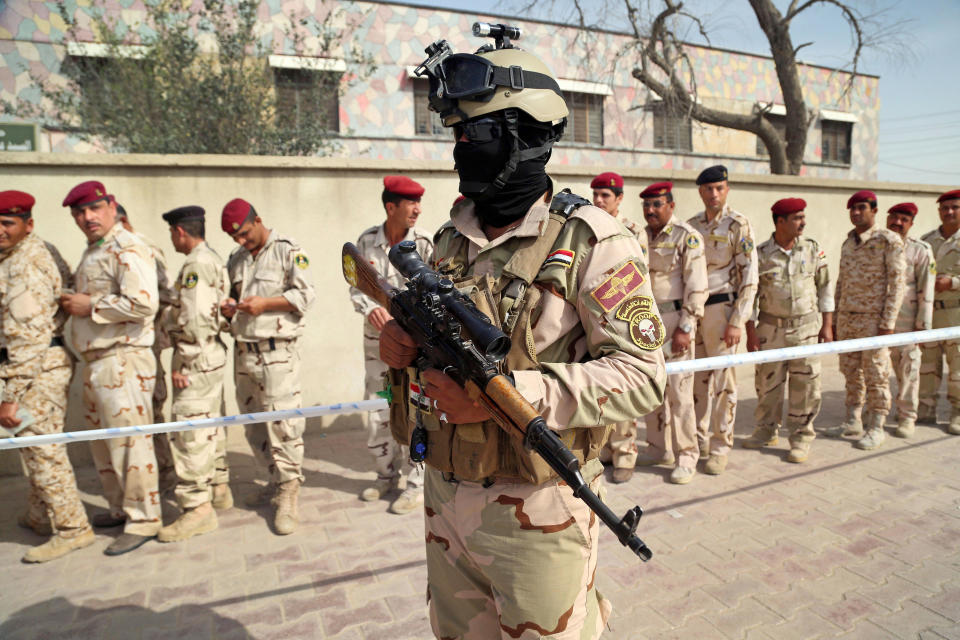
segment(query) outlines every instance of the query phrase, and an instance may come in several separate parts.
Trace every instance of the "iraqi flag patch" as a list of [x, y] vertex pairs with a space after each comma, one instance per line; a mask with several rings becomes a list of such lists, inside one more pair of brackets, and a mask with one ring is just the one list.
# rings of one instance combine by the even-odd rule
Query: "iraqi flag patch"
[[559, 249], [549, 254], [543, 265], [544, 267], [558, 265], [568, 269], [572, 266], [575, 256], [575, 252], [567, 249]]
[[418, 409], [422, 412], [427, 413], [431, 413], [432, 404], [430, 401], [429, 397], [419, 384], [411, 381], [409, 385], [409, 398], [410, 404], [413, 409]]

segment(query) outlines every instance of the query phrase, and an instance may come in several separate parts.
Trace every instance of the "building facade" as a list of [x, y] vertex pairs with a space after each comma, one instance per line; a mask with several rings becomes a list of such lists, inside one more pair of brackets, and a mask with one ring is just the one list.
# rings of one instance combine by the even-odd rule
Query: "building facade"
[[[374, 74], [345, 84], [345, 91], [321, 107], [297, 103], [298, 88], [307, 86], [321, 73], [351, 77], [350, 61], [334, 53], [319, 60], [310, 41], [296, 43], [286, 34], [290, 14], [326, 12], [332, 4], [309, 0], [264, 0], [259, 6], [261, 33], [274, 52], [266, 61], [285, 102], [298, 105], [293, 117], [309, 117], [312, 109], [327, 109], [340, 142], [338, 156], [391, 160], [449, 160], [453, 141], [426, 106], [426, 82], [412, 72], [424, 57], [424, 48], [437, 39], [448, 39], [456, 52], [472, 52], [485, 42], [471, 35], [473, 21], [506, 22], [524, 30], [518, 45], [541, 57], [556, 74], [571, 111], [567, 133], [555, 149], [553, 163], [613, 168], [696, 169], [719, 161], [728, 165], [732, 173], [769, 174], [765, 146], [752, 134], [700, 124], [665, 109], [663, 103], [631, 76], [633, 60], [622, 54], [631, 40], [628, 34], [603, 31], [583, 31], [569, 26], [396, 3], [337, 3], [347, 41], [360, 47], [377, 62]], [[849, 92], [843, 94], [850, 75], [830, 68], [802, 64], [800, 70], [808, 107], [815, 116], [808, 133], [803, 176], [869, 180], [876, 179], [879, 97], [877, 76], [857, 75]], [[65, 26], [53, 2], [0, 2], [0, 99], [39, 101], [36, 79], [56, 78], [63, 64], [73, 59], [107, 55], [90, 30], [79, 29], [78, 42], [64, 43]], [[775, 126], [782, 121], [783, 105], [772, 58], [732, 51], [688, 45], [697, 85], [697, 99], [706, 105], [748, 114], [763, 104]], [[65, 152], [97, 152], [103, 149], [66, 134], [0, 114], [0, 150], [31, 150]], [[143, 4], [138, 0], [75, 0], [67, 5], [82, 27], [98, 6], [134, 33], [145, 33]]]

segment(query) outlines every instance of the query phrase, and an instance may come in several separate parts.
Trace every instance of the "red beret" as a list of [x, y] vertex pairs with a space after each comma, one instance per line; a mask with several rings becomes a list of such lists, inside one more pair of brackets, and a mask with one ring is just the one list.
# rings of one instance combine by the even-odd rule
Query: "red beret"
[[419, 201], [425, 191], [424, 187], [410, 178], [400, 175], [392, 175], [383, 177], [384, 190], [410, 200]]
[[466, 200], [466, 196], [465, 196], [461, 194], [454, 200], [453, 205], [454, 206], [458, 205], [460, 203], [465, 200]]
[[877, 197], [874, 192], [867, 190], [861, 190], [852, 195], [847, 202], [847, 208], [850, 209], [857, 203], [862, 202], [866, 202], [876, 207], [877, 205]]
[[110, 199], [103, 184], [98, 181], [88, 181], [77, 185], [70, 191], [64, 199], [62, 205], [66, 207], [80, 207], [94, 203], [102, 199]]
[[772, 205], [771, 210], [775, 216], [787, 215], [806, 210], [807, 203], [802, 198], [785, 198], [778, 201]]
[[9, 190], [0, 192], [0, 216], [8, 216], [29, 217], [35, 202], [35, 198], [31, 195], [21, 191]]
[[590, 184], [591, 189], [605, 188], [616, 189], [623, 189], [624, 183], [622, 176], [613, 172], [605, 172], [596, 176]]
[[255, 212], [251, 204], [241, 198], [236, 198], [227, 203], [222, 211], [221, 224], [222, 230], [228, 234], [232, 235], [242, 226], [252, 211], [255, 215]]
[[909, 215], [913, 217], [918, 213], [918, 208], [916, 204], [909, 202], [903, 202], [895, 205], [888, 210], [888, 213], [896, 213]]
[[937, 202], [940, 203], [947, 200], [960, 199], [960, 189], [949, 191], [943, 194], [938, 198]]
[[655, 183], [649, 186], [640, 193], [640, 198], [652, 198], [668, 194], [672, 192], [673, 182], [666, 181]]

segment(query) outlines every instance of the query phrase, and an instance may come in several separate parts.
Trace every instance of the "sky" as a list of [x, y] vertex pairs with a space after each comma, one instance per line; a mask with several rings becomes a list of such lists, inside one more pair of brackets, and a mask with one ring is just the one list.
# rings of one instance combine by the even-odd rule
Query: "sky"
[[[880, 76], [879, 179], [883, 181], [938, 184], [960, 187], [960, 83], [956, 69], [960, 50], [960, 0], [850, 0], [850, 4], [865, 14], [881, 13], [876, 20], [898, 35], [882, 39], [883, 47], [866, 51], [860, 69], [864, 72]], [[714, 46], [769, 56], [769, 46], [746, 0], [684, 0], [684, 8], [704, 18]], [[838, 10], [827, 5], [813, 7], [793, 21], [790, 33], [794, 44], [813, 42], [798, 55], [805, 62], [834, 67], [843, 67], [850, 60], [851, 42], [848, 28]], [[540, 0], [538, 14], [520, 11], [526, 0], [473, 0], [469, 6], [479, 12], [563, 21], [568, 14], [564, 0]], [[416, 5], [463, 9], [463, 0], [412, 0]], [[584, 0], [586, 6], [601, 7], [605, 0]], [[789, 2], [774, 0], [782, 13]], [[658, 0], [649, 0], [652, 6], [660, 7]], [[698, 42], [692, 33], [689, 41]]]

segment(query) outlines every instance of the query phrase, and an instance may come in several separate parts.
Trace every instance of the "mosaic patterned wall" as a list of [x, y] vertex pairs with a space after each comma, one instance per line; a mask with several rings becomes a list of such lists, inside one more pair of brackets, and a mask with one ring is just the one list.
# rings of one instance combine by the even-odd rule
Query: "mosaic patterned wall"
[[[423, 49], [435, 39], [446, 38], [457, 51], [471, 51], [482, 43], [469, 33], [474, 20], [496, 20], [492, 17], [403, 5], [358, 2], [343, 4], [348, 35], [378, 61], [376, 74], [350, 87], [340, 102], [342, 155], [389, 159], [450, 159], [451, 142], [439, 138], [416, 138], [414, 129], [413, 84], [407, 70], [424, 59]], [[642, 110], [649, 97], [647, 90], [631, 77], [631, 60], [618, 56], [626, 41], [625, 36], [603, 32], [588, 32], [542, 23], [519, 23], [524, 30], [522, 45], [543, 59], [559, 78], [607, 84], [613, 92], [604, 101], [604, 147], [563, 143], [555, 150], [554, 161], [568, 165], [678, 169], [693, 169], [718, 160], [727, 163], [733, 172], [768, 173], [767, 161], [743, 150], [753, 148], [753, 135], [728, 131], [694, 133], [694, 153], [678, 154], [654, 149], [652, 115]], [[0, 4], [0, 97], [37, 102], [39, 95], [32, 78], [56, 77], [66, 51], [61, 43], [65, 26], [56, 9], [57, 3], [8, 0]], [[879, 97], [877, 77], [859, 77], [851, 94], [841, 96], [846, 74], [807, 65], [801, 71], [807, 103], [812, 110], [829, 109], [855, 114], [850, 168], [821, 165], [819, 118], [810, 128], [804, 174], [819, 178], [876, 178]], [[747, 112], [756, 101], [783, 103], [771, 59], [714, 49], [690, 48], [700, 97], [705, 100], [720, 100]], [[308, 56], [316, 52], [316, 40], [308, 38], [299, 51], [287, 34], [288, 15], [325, 13], [327, 5], [315, 0], [264, 0], [259, 7], [264, 40], [276, 53]], [[65, 7], [85, 27], [95, 3], [131, 31], [132, 40], [150, 31], [142, 22], [145, 10], [139, 0], [68, 0]], [[90, 152], [102, 150], [62, 134], [43, 132], [40, 150]], [[80, 39], [94, 41], [90, 29], [81, 27]], [[732, 155], [727, 148], [738, 148], [740, 155]]]

